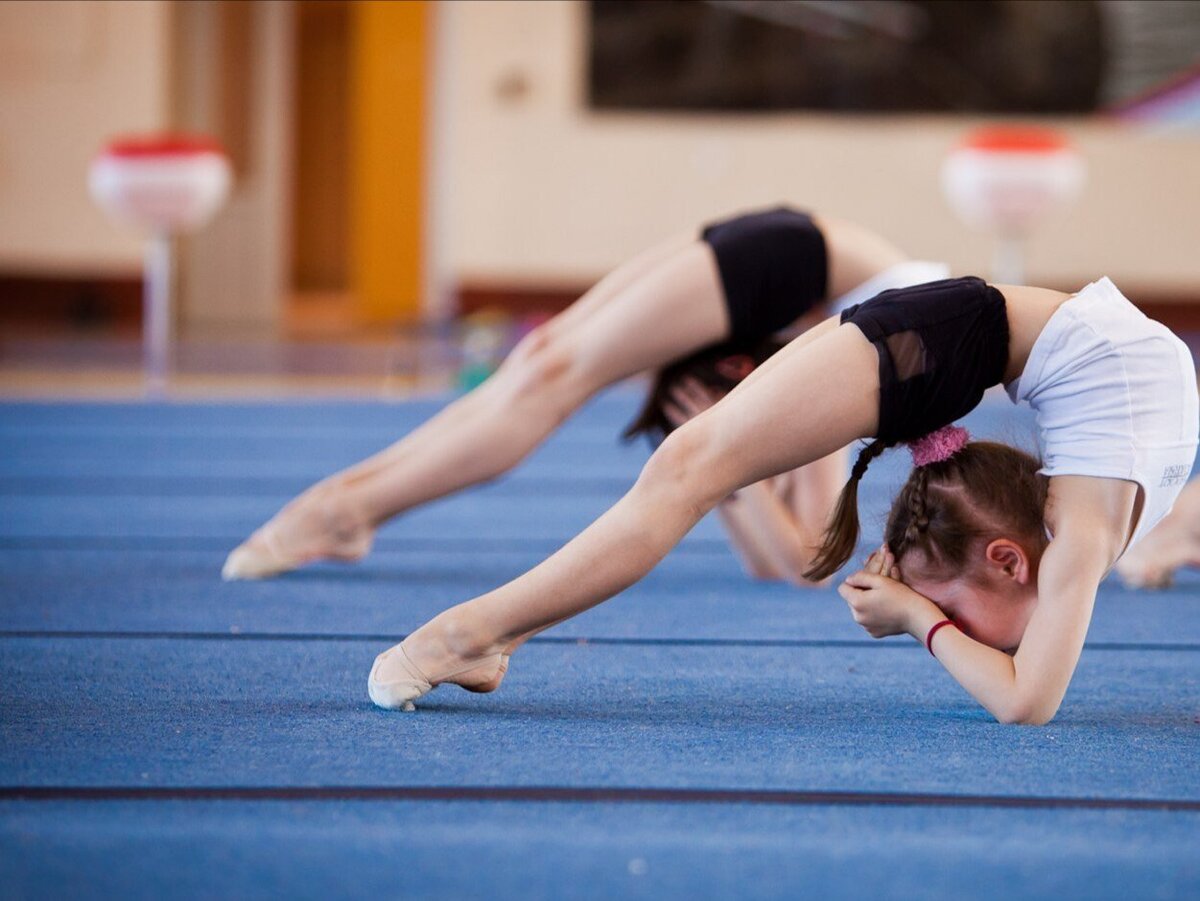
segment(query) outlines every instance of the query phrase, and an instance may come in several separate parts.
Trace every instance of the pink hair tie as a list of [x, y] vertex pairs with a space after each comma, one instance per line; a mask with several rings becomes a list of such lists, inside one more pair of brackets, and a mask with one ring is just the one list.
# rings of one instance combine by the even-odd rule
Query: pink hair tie
[[970, 434], [965, 428], [949, 425], [936, 430], [914, 441], [908, 443], [913, 459], [914, 466], [919, 467], [947, 460], [963, 449], [970, 439]]

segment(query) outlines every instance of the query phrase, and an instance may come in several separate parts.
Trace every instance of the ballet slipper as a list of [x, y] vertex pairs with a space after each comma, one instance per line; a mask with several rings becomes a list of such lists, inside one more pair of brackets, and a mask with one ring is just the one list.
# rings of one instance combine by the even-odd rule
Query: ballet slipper
[[[491, 678], [473, 685], [454, 682], [467, 690], [478, 692], [490, 692], [496, 688], [506, 672], [509, 659], [509, 654], [496, 653], [464, 662], [463, 666], [435, 679], [428, 678], [413, 662], [401, 642], [376, 657], [368, 679], [368, 693], [374, 704], [385, 709], [416, 710], [413, 702], [439, 685], [479, 671], [483, 674], [490, 674]], [[385, 674], [384, 667], [392, 671]]]
[[288, 556], [280, 550], [274, 540], [272, 530], [264, 529], [257, 532], [231, 552], [223, 564], [221, 576], [224, 581], [267, 579], [295, 569], [310, 561], [306, 557]]
[[337, 489], [327, 486], [318, 486], [291, 503], [229, 554], [222, 568], [222, 578], [228, 581], [243, 579], [264, 579], [279, 575], [319, 560], [331, 560], [348, 563], [358, 562], [369, 553], [373, 542], [373, 530], [337, 495]]

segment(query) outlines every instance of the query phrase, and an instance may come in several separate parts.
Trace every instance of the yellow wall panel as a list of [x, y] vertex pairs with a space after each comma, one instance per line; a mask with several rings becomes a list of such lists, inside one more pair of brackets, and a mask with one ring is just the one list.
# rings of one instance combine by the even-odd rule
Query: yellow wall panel
[[421, 310], [423, 144], [425, 137], [425, 91], [430, 13], [428, 0], [366, 0], [352, 4], [352, 49], [351, 250], [351, 284], [363, 319], [370, 322], [416, 320]]

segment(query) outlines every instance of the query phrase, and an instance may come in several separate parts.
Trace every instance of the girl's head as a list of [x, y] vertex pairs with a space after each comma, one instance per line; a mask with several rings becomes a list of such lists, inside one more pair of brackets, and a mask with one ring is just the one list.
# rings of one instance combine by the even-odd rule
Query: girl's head
[[[1036, 597], [1036, 569], [1047, 543], [1043, 522], [1048, 482], [1038, 471], [1040, 463], [1030, 455], [1001, 443], [978, 441], [966, 443], [949, 455], [915, 467], [892, 505], [884, 535], [906, 583], [935, 602], [965, 632], [983, 643], [1009, 651], [1019, 643]], [[824, 579], [837, 570], [851, 556], [858, 538], [857, 485], [869, 462], [884, 449], [876, 442], [863, 449], [839, 501], [822, 547], [807, 578]]]
[[706, 348], [666, 366], [656, 374], [642, 408], [622, 434], [625, 439], [632, 439], [641, 434], [647, 434], [652, 440], [660, 441], [675, 428], [665, 411], [674, 390], [683, 379], [690, 377], [718, 393], [727, 393], [758, 366], [784, 346], [772, 338], [753, 344], [728, 342]]

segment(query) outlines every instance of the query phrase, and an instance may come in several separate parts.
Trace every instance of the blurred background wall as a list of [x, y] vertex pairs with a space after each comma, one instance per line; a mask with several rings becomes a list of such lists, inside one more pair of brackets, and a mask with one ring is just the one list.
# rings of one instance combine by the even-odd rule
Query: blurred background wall
[[[208, 230], [183, 242], [181, 283], [183, 327], [281, 333], [299, 323], [331, 333], [446, 317], [485, 304], [561, 304], [615, 264], [655, 241], [732, 210], [787, 201], [870, 224], [918, 256], [948, 260], [959, 273], [987, 270], [990, 240], [962, 229], [942, 199], [937, 176], [945, 153], [982, 116], [945, 113], [871, 115], [805, 111], [699, 112], [598, 109], [588, 103], [589, 5], [581, 0], [235, 1], [94, 0], [78, 2], [0, 4], [0, 312], [36, 306], [52, 316], [135, 317], [140, 242], [107, 223], [85, 195], [87, 159], [115, 134], [169, 127], [212, 132], [231, 150], [237, 182], [232, 202]], [[1090, 176], [1081, 202], [1041, 230], [1029, 248], [1029, 280], [1066, 289], [1108, 273], [1141, 300], [1174, 303], [1200, 302], [1200, 131], [1141, 128], [1103, 116], [1074, 114], [1040, 119], [1065, 128], [1086, 155]]]
[[168, 3], [161, 0], [132, 3], [74, 2], [0, 4], [0, 268], [7, 272], [53, 272], [136, 276], [139, 269], [139, 241], [114, 229], [85, 193], [87, 164], [103, 140], [114, 132], [160, 129], [168, 123], [169, 85], [165, 77], [169, 62]]
[[[847, 116], [801, 113], [711, 115], [591, 112], [584, 107], [586, 4], [557, 0], [543, 3], [502, 2], [446, 4], [439, 13], [448, 63], [445, 188], [449, 192], [445, 252], [450, 275], [469, 284], [549, 280], [569, 284], [586, 281], [655, 240], [730, 210], [784, 199], [871, 225], [918, 256], [947, 260], [960, 272], [987, 270], [990, 251], [987, 237], [964, 231], [942, 199], [938, 178], [944, 155], [966, 128], [983, 120], [959, 116]], [[1200, 293], [1200, 135], [1161, 136], [1106, 121], [1076, 117], [1049, 120], [1069, 132], [1087, 157], [1090, 178], [1080, 204], [1041, 232], [1030, 248], [1030, 278], [1035, 282], [1071, 287], [1104, 274], [1153, 294]]]

